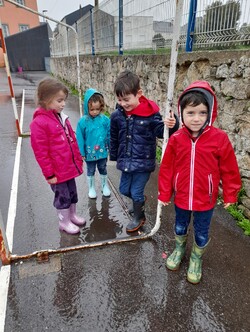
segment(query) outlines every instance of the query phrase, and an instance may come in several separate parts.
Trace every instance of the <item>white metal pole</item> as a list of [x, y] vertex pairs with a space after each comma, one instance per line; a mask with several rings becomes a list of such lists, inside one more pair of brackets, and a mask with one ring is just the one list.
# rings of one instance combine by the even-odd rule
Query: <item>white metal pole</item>
[[[167, 99], [167, 103], [165, 112], [164, 117], [165, 119], [168, 115], [169, 117], [169, 112], [172, 111], [173, 97], [174, 86], [176, 75], [176, 70], [178, 53], [179, 43], [181, 25], [181, 21], [183, 9], [183, 6], [184, 0], [176, 0], [176, 9], [173, 30], [173, 36], [171, 48], [170, 66], [169, 73], [168, 82]], [[162, 150], [162, 158], [165, 151], [166, 146], [169, 136], [168, 131], [168, 127], [167, 129], [165, 125], [164, 130], [164, 138]]]
[[[170, 66], [169, 73], [168, 85], [167, 98], [167, 102], [166, 109], [164, 115], [164, 120], [169, 114], [171, 110], [172, 112], [173, 96], [174, 86], [176, 74], [176, 70], [178, 53], [180, 33], [182, 13], [183, 11], [183, 6], [184, 0], [176, 0], [176, 7], [174, 23], [173, 32], [173, 38], [171, 48]], [[163, 204], [158, 200], [156, 222], [154, 227], [151, 231], [151, 236], [155, 234], [158, 230], [160, 228], [162, 208]], [[161, 159], [163, 156], [165, 151], [169, 136], [168, 129], [164, 125], [164, 134]]]
[[76, 48], [76, 52], [77, 72], [77, 85], [79, 97], [79, 104], [80, 116], [82, 116], [82, 101], [81, 97], [82, 97], [80, 81], [80, 67], [79, 54], [78, 35], [77, 31], [72, 26], [54, 19], [48, 16], [34, 10], [30, 8], [20, 4], [15, 1], [11, 0], [6, 0], [6, 2], [8, 2], [14, 5], [24, 9], [42, 17], [57, 23], [57, 24], [62, 25], [70, 29], [75, 33]]
[[2, 29], [1, 19], [0, 21], [0, 41], [2, 41], [2, 45], [4, 60], [8, 81], [11, 97], [14, 114], [15, 118], [16, 126], [18, 132], [18, 136], [21, 136], [21, 133], [20, 126], [18, 117], [17, 106], [14, 91], [12, 79], [10, 71], [9, 63], [8, 59], [7, 50], [5, 45], [5, 41]]

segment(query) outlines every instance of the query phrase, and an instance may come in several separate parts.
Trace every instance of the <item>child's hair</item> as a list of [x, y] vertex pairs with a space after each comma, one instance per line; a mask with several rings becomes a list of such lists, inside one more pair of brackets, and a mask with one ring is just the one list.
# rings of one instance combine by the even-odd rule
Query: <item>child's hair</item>
[[189, 91], [183, 95], [180, 100], [180, 108], [182, 113], [186, 106], [197, 106], [201, 104], [204, 104], [208, 109], [209, 111], [209, 105], [207, 99], [203, 93], [199, 91], [191, 91], [193, 90]]
[[41, 81], [40, 82], [37, 89], [37, 104], [46, 109], [49, 104], [54, 97], [59, 91], [63, 91], [67, 98], [69, 93], [68, 89], [64, 84], [57, 80], [53, 78], [46, 78]]
[[100, 104], [100, 108], [102, 113], [103, 111], [105, 106], [104, 97], [99, 93], [95, 93], [89, 98], [88, 103], [88, 109], [89, 109], [92, 103], [95, 102], [99, 102]]
[[135, 74], [128, 70], [125, 70], [118, 76], [115, 82], [114, 89], [114, 91], [117, 97], [122, 97], [128, 94], [132, 94], [131, 93], [135, 96], [140, 89], [140, 81], [139, 77]]

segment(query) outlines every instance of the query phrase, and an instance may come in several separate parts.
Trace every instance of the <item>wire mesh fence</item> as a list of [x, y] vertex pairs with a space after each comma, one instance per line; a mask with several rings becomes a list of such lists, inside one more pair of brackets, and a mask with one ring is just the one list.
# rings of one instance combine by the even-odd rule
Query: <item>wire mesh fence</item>
[[[77, 34], [79, 54], [94, 54], [163, 53], [170, 50], [173, 37], [173, 28], [175, 13], [176, 0], [102, 0], [98, 7], [93, 7], [83, 16], [73, 24], [74, 31], [61, 25], [57, 26], [51, 39], [51, 57], [72, 55], [76, 53], [76, 36]], [[246, 0], [222, 0], [218, 1], [210, 0], [184, 0], [184, 4], [181, 23], [180, 47], [185, 48], [192, 39], [192, 50], [203, 48], [219, 48], [242, 47], [250, 45], [250, 2]], [[194, 28], [189, 30], [190, 24]]]

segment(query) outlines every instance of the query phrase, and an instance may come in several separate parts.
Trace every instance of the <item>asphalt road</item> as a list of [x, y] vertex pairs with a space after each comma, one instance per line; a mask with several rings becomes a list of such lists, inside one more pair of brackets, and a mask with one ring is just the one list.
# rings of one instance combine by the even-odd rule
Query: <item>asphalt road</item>
[[[71, 250], [69, 248], [111, 240], [118, 241], [128, 236], [124, 230], [129, 218], [124, 206], [125, 200], [118, 194], [119, 174], [114, 163], [109, 163], [108, 169], [109, 177], [114, 189], [110, 198], [102, 198], [100, 191], [96, 200], [88, 199], [85, 174], [77, 179], [79, 197], [78, 212], [86, 218], [87, 225], [78, 236], [59, 232], [56, 213], [52, 205], [53, 194], [48, 185], [44, 180], [34, 158], [28, 137], [22, 138], [19, 168], [16, 207], [11, 198], [14, 165], [18, 143], [12, 104], [8, 89], [8, 83], [4, 69], [0, 69], [0, 195], [0, 207], [6, 229], [11, 211], [16, 208], [14, 223], [12, 255], [21, 256], [49, 249], [58, 251], [68, 247], [68, 252], [49, 255], [48, 261], [39, 263], [36, 257], [28, 259], [17, 259], [10, 266], [9, 283], [4, 281], [3, 274], [5, 267], [1, 266], [0, 278], [0, 331], [9, 332], [41, 332], [45, 331], [94, 332], [169, 332], [176, 331], [219, 332], [223, 331], [246, 332], [250, 331], [250, 240], [236, 225], [232, 217], [220, 206], [216, 207], [212, 222], [210, 246], [204, 256], [202, 283], [195, 286], [186, 281], [187, 266], [192, 243], [192, 227], [190, 231], [186, 255], [178, 272], [170, 272], [165, 267], [164, 251], [169, 254], [174, 247], [173, 233], [174, 215], [173, 206], [163, 207], [160, 230], [150, 239]], [[17, 106], [20, 114], [23, 88], [25, 91], [25, 102], [23, 122], [23, 131], [27, 133], [35, 106], [34, 95], [37, 82], [48, 74], [43, 72], [29, 72], [21, 74], [12, 74]], [[148, 198], [146, 208], [147, 223], [142, 231], [146, 233], [155, 225], [157, 201], [157, 169], [152, 175], [146, 189]], [[76, 97], [70, 96], [65, 109], [74, 128], [79, 118], [78, 101]], [[7, 284], [7, 303], [2, 295]]]

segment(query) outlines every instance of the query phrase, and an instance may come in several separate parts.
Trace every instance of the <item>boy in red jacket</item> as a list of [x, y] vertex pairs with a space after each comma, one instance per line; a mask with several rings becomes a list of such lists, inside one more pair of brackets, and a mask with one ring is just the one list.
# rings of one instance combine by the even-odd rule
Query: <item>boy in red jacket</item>
[[169, 205], [173, 193], [176, 214], [175, 227], [175, 234], [176, 246], [173, 252], [166, 261], [167, 268], [171, 270], [177, 270], [185, 253], [187, 238], [188, 227], [193, 213], [194, 239], [187, 276], [187, 280], [194, 284], [199, 283], [202, 275], [202, 262], [201, 258], [209, 242], [209, 229], [214, 207], [217, 200], [220, 181], [222, 182], [223, 191], [224, 207], [237, 202], [237, 195], [241, 187], [241, 180], [236, 158], [233, 148], [226, 133], [220, 129], [213, 127], [212, 125], [217, 115], [217, 101], [215, 95], [208, 82], [204, 81], [195, 81], [181, 95], [178, 102], [178, 110], [183, 127], [170, 137], [159, 171], [159, 194], [158, 199], [165, 205]]

